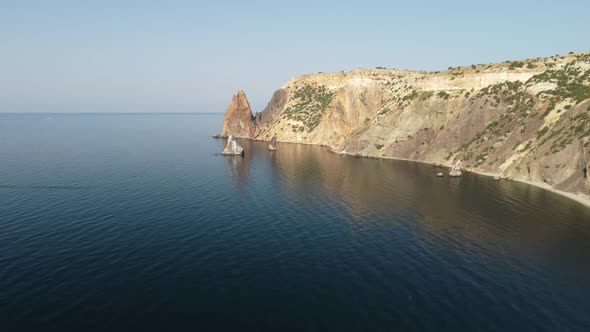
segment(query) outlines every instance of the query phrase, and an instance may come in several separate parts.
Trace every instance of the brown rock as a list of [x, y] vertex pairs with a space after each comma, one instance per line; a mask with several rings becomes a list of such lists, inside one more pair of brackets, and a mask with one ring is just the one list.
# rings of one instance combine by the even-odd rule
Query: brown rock
[[232, 97], [232, 101], [226, 110], [224, 117], [221, 135], [226, 137], [232, 135], [241, 138], [251, 138], [254, 136], [256, 128], [253, 115], [248, 101], [244, 91], [240, 90]]
[[256, 114], [256, 121], [257, 125], [262, 126], [269, 124], [272, 120], [276, 118], [283, 109], [288, 99], [287, 95], [283, 89], [279, 89], [275, 91], [270, 101], [263, 111]]

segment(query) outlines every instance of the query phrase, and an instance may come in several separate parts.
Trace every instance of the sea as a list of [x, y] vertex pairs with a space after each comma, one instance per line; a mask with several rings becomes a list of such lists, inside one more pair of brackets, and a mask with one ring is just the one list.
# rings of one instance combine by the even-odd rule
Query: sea
[[470, 173], [459, 178], [435, 177], [440, 170], [422, 163], [338, 155], [321, 146], [279, 143], [276, 152], [269, 151], [265, 142], [239, 140], [245, 149], [245, 156], [220, 156], [226, 140], [211, 137], [221, 130], [222, 114], [0, 114], [0, 331], [590, 331], [590, 208], [551, 192], [519, 182], [497, 180]]

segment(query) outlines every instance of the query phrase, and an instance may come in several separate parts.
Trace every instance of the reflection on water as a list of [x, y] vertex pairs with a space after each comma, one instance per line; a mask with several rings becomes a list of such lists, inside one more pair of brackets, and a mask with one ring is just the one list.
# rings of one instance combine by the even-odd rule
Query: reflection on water
[[55, 115], [53, 122], [37, 115], [0, 115], [0, 131], [5, 139], [0, 149], [0, 331], [165, 331], [169, 330], [286, 331], [590, 331], [590, 229], [589, 208], [546, 191], [520, 183], [500, 182], [469, 174], [457, 179], [434, 177], [438, 169], [419, 163], [355, 158], [333, 154], [318, 146], [279, 144], [276, 152], [267, 151], [267, 142], [240, 141], [246, 149], [245, 157], [220, 157], [225, 141], [211, 138], [223, 115]]
[[515, 251], [525, 254], [540, 260], [571, 267], [590, 278], [590, 209], [578, 203], [540, 188], [513, 181], [494, 181], [490, 178], [473, 174], [466, 174], [459, 178], [440, 178], [433, 176], [439, 171], [431, 165], [395, 160], [358, 158], [330, 153], [326, 147], [292, 144], [279, 144], [277, 151], [269, 152], [264, 142], [240, 140], [246, 151], [245, 158], [225, 158], [231, 175], [240, 186], [248, 182], [251, 168], [258, 167], [279, 186], [287, 199], [303, 194], [325, 204], [340, 204], [357, 223], [371, 222], [384, 216], [394, 220], [409, 217], [432, 239], [451, 241], [461, 250], [475, 249], [494, 255]]
[[[228, 169], [233, 180], [234, 178], [239, 187], [243, 187], [247, 186], [248, 182], [248, 176], [250, 171], [251, 165], [252, 155], [248, 154], [243, 156], [237, 155], [229, 155], [223, 156], [226, 162], [227, 169]], [[224, 146], [227, 145], [227, 139], [222, 139]]]

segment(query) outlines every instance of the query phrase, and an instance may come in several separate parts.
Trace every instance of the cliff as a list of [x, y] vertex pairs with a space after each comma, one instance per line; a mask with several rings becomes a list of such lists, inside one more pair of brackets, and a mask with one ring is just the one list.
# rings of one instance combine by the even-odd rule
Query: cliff
[[586, 175], [590, 146], [590, 52], [493, 64], [451, 68], [443, 72], [428, 72], [382, 69], [360, 69], [349, 72], [310, 74], [293, 79], [276, 91], [265, 109], [254, 117], [242, 107], [238, 113], [230, 106], [224, 118], [222, 134], [268, 141], [275, 134], [280, 142], [288, 142], [327, 145], [335, 152], [368, 157], [395, 158], [443, 164], [447, 164], [456, 159], [462, 159], [465, 169], [482, 173], [494, 174], [553, 187], [558, 190], [573, 193], [590, 194], [590, 180]]

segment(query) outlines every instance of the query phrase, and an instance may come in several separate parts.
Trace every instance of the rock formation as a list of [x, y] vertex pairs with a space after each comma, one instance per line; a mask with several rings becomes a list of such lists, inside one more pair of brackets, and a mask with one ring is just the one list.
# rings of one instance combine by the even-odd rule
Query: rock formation
[[459, 170], [455, 169], [451, 169], [449, 173], [449, 176], [452, 177], [458, 177], [462, 175], [462, 172]]
[[360, 69], [349, 72], [310, 74], [293, 79], [276, 91], [267, 107], [253, 120], [244, 93], [236, 95], [225, 116], [222, 133], [266, 141], [276, 135], [278, 141], [326, 145], [337, 153], [371, 157], [395, 158], [445, 164], [454, 159], [463, 159], [462, 169], [496, 175], [506, 178], [542, 183], [565, 192], [590, 194], [590, 181], [586, 166], [590, 144], [590, 52], [492, 64], [480, 64], [454, 68], [441, 72], [431, 72], [379, 69]]
[[459, 160], [457, 161], [451, 165], [451, 168], [449, 174], [450, 177], [458, 177], [462, 175], [461, 168], [460, 170], [461, 160]]
[[221, 136], [226, 137], [232, 135], [241, 138], [250, 138], [254, 136], [256, 131], [254, 120], [250, 106], [244, 91], [240, 90], [237, 94], [232, 97], [232, 101], [226, 110], [223, 122]]
[[276, 150], [276, 146], [277, 140], [276, 136], [273, 136], [270, 142], [269, 146], [269, 150], [274, 151]]
[[235, 140], [231, 134], [228, 139], [226, 147], [222, 153], [224, 155], [242, 155], [243, 157], [244, 151], [244, 150]]

